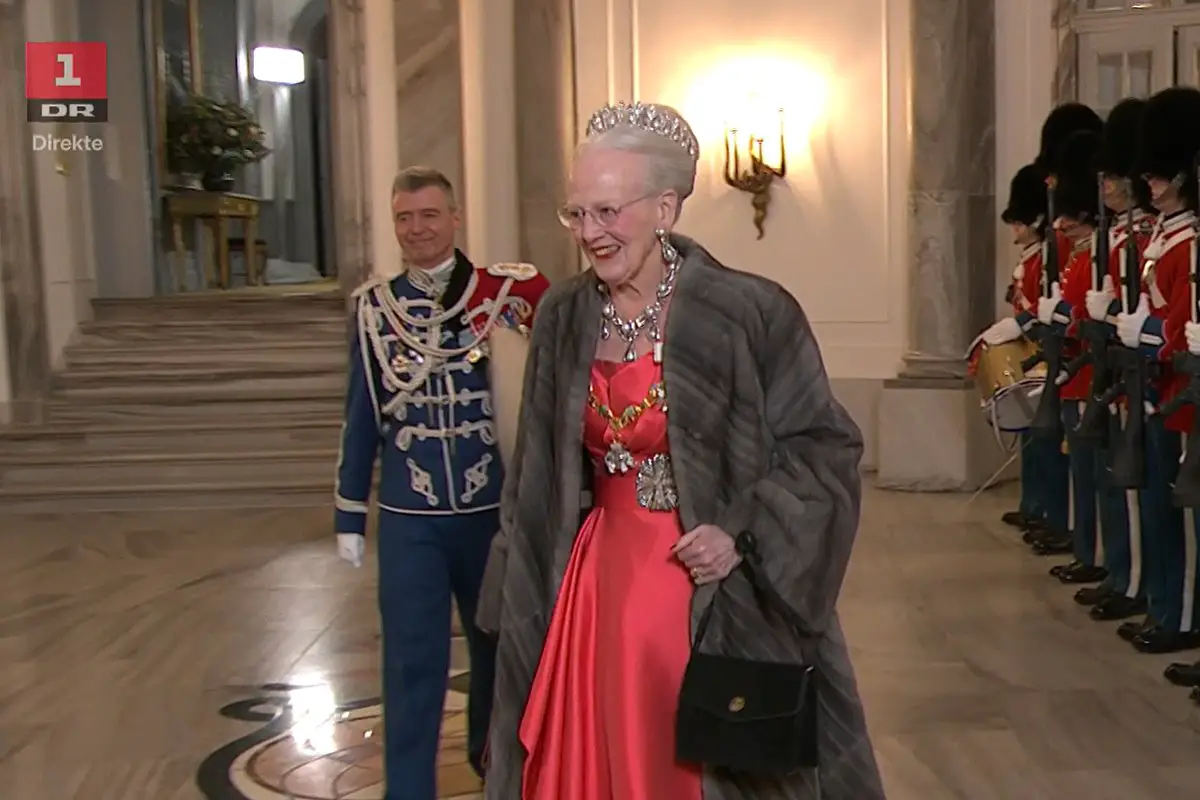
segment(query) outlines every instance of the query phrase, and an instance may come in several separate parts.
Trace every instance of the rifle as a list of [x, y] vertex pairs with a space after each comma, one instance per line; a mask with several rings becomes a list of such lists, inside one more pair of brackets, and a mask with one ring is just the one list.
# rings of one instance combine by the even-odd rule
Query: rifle
[[[1045, 363], [1047, 377], [1030, 430], [1034, 435], [1059, 441], [1062, 437], [1060, 382], [1059, 376], [1062, 371], [1062, 350], [1065, 337], [1052, 325], [1037, 327], [1036, 339], [1040, 346], [1039, 352], [1022, 362], [1022, 370], [1027, 373], [1039, 363]], [[1052, 224], [1056, 218], [1054, 198], [1056, 180], [1053, 176], [1047, 179], [1047, 231], [1042, 268], [1042, 297], [1050, 298], [1053, 284], [1060, 281], [1057, 235]]]
[[[1185, 452], [1172, 492], [1174, 505], [1184, 508], [1200, 506], [1200, 444], [1194, 443], [1195, 421], [1188, 435]], [[1178, 372], [1189, 377], [1185, 388], [1162, 407], [1160, 413], [1167, 417], [1185, 405], [1200, 406], [1200, 357], [1186, 350], [1173, 356], [1173, 365]], [[1194, 323], [1200, 320], [1200, 309], [1197, 304], [1200, 267], [1200, 242], [1193, 238], [1191, 249], [1191, 266], [1189, 279], [1190, 293], [1190, 320]], [[1192, 222], [1194, 235], [1200, 235], [1200, 218]]]
[[[1079, 325], [1080, 336], [1085, 346], [1084, 352], [1066, 366], [1067, 380], [1075, 376], [1084, 366], [1091, 365], [1093, 369], [1091, 383], [1085, 407], [1074, 432], [1082, 438], [1096, 441], [1106, 447], [1110, 429], [1109, 404], [1102, 402], [1114, 380], [1108, 364], [1108, 354], [1113, 332], [1111, 326], [1103, 320], [1094, 320], [1085, 314]], [[1109, 231], [1111, 224], [1104, 196], [1104, 173], [1098, 175], [1099, 215], [1092, 252], [1093, 260], [1093, 289], [1099, 292], [1109, 271]]]
[[[1122, 489], [1141, 489], [1144, 485], [1146, 387], [1149, 377], [1149, 364], [1137, 349], [1117, 345], [1110, 348], [1110, 368], [1121, 377], [1100, 400], [1106, 407], [1122, 396], [1126, 399], [1126, 418], [1114, 445], [1111, 449], [1111, 462], [1109, 468], [1114, 487]], [[1129, 314], [1138, 308], [1141, 292], [1141, 273], [1134, 226], [1134, 209], [1131, 204], [1127, 218], [1128, 232], [1120, 272], [1123, 293], [1122, 304], [1124, 313]]]

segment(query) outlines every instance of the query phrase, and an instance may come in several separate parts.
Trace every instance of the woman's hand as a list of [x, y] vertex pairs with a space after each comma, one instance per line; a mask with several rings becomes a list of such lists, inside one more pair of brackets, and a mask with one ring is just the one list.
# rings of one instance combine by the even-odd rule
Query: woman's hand
[[693, 582], [700, 585], [722, 580], [730, 574], [740, 563], [741, 557], [736, 551], [734, 538], [717, 526], [709, 524], [703, 524], [681, 537], [673, 547], [672, 552], [689, 571]]

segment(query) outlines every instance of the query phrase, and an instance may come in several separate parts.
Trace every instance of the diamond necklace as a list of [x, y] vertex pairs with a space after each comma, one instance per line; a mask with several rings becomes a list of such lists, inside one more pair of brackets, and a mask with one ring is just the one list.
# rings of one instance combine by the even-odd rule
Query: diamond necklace
[[603, 307], [601, 336], [604, 341], [610, 339], [614, 331], [626, 346], [623, 359], [626, 363], [636, 360], [636, 347], [638, 339], [644, 335], [654, 346], [656, 360], [661, 360], [660, 352], [662, 337], [660, 318], [665, 303], [674, 291], [676, 280], [682, 260], [677, 256], [667, 264], [665, 273], [655, 292], [655, 299], [636, 317], [630, 320], [625, 320], [620, 317], [609, 295], [608, 287], [602, 282], [598, 287], [599, 291], [609, 298]]

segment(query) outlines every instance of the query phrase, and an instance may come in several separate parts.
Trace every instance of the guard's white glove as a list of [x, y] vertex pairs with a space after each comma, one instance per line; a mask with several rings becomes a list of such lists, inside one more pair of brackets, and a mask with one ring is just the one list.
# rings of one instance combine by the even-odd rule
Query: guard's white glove
[[1188, 351], [1194, 355], [1200, 355], [1200, 324], [1192, 322], [1187, 322], [1185, 326], [1185, 334]]
[[1060, 285], [1057, 281], [1052, 283], [1049, 297], [1043, 297], [1039, 298], [1036, 315], [1039, 322], [1045, 325], [1050, 325], [1053, 320], [1053, 315], [1059, 303], [1062, 299]]
[[351, 533], [338, 533], [337, 538], [337, 549], [339, 558], [346, 561], [357, 568], [362, 566], [365, 549], [365, 536]]
[[1102, 322], [1107, 319], [1108, 313], [1115, 298], [1112, 285], [1111, 276], [1106, 275], [1103, 280], [1101, 291], [1089, 290], [1086, 295], [1085, 305], [1088, 314], [1091, 319]]
[[1014, 317], [1006, 317], [996, 322], [982, 333], [982, 340], [989, 345], [997, 345], [1016, 340], [1022, 336], [1022, 329]]
[[1143, 327], [1150, 313], [1148, 296], [1143, 292], [1140, 296], [1138, 306], [1132, 314], [1118, 313], [1116, 320], [1116, 326], [1118, 337], [1122, 343], [1127, 347], [1136, 349], [1140, 343], [1140, 335]]

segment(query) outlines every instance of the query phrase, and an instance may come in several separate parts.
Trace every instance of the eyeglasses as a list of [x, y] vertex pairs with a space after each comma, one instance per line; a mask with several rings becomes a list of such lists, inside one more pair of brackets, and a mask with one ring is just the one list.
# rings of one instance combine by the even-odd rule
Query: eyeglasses
[[656, 192], [635, 198], [617, 206], [599, 206], [591, 208], [584, 208], [576, 206], [565, 206], [558, 211], [558, 218], [562, 225], [572, 230], [578, 230], [582, 228], [585, 219], [590, 216], [597, 226], [603, 229], [607, 229], [616, 223], [624, 210], [637, 202], [657, 196]]

